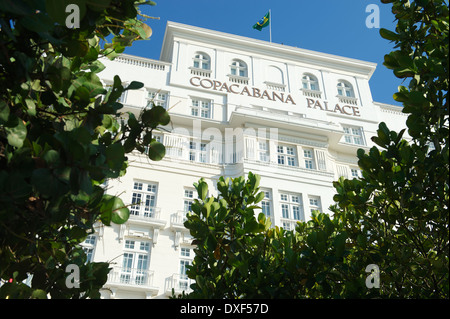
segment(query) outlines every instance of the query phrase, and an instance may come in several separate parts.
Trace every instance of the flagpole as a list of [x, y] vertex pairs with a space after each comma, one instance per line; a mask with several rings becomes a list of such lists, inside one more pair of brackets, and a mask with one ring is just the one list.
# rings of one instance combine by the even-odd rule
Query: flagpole
[[271, 9], [269, 9], [269, 19], [270, 19], [269, 23], [270, 43], [272, 42], [272, 30], [271, 32], [272, 18]]

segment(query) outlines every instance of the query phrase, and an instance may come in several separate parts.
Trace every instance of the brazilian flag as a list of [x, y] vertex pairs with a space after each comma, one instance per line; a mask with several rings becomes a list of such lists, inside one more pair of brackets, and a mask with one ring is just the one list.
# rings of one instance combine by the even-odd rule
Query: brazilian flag
[[253, 24], [253, 28], [258, 30], [261, 31], [262, 29], [263, 28], [269, 25], [270, 21], [270, 10], [261, 20], [254, 25]]

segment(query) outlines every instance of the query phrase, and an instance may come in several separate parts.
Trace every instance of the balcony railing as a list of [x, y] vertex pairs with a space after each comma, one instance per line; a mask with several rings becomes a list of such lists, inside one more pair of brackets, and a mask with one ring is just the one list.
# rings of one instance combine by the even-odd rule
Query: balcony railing
[[155, 60], [153, 60], [137, 57], [126, 55], [121, 55], [117, 57], [116, 57], [115, 61], [122, 63], [141, 67], [146, 68], [148, 68], [161, 71], [165, 71], [166, 69], [170, 64]]
[[178, 212], [171, 215], [171, 217], [170, 222], [172, 227], [180, 227], [184, 228], [184, 223], [187, 219], [187, 216], [186, 216], [188, 212], [182, 211], [178, 211]]
[[168, 280], [166, 290], [166, 295], [171, 296], [172, 294], [172, 289], [174, 290], [175, 294], [175, 295], [182, 294], [183, 291], [187, 294], [193, 291], [190, 287], [190, 285], [196, 281], [192, 279], [190, 279], [187, 275], [177, 274], [173, 274], [172, 276], [168, 278]]
[[322, 92], [321, 91], [313, 90], [302, 88], [301, 91], [302, 91], [304, 96], [316, 98], [321, 99]]
[[112, 269], [108, 275], [108, 279], [107, 284], [118, 284], [130, 286], [153, 287], [153, 283], [154, 271], [149, 270], [130, 268], [117, 267]]
[[347, 104], [357, 105], [358, 103], [358, 99], [354, 97], [350, 97], [339, 95], [337, 95], [339, 102]]
[[212, 71], [207, 69], [201, 69], [193, 67], [190, 67], [191, 74], [194, 75], [202, 77], [211, 77], [211, 75]]
[[289, 231], [290, 230], [295, 230], [295, 226], [296, 227], [298, 221], [296, 220], [284, 218], [280, 218], [281, 226], [284, 229]]
[[[129, 205], [131, 206], [129, 218], [129, 221], [142, 222], [153, 224], [156, 226], [165, 226], [166, 222], [160, 219], [160, 208], [158, 207], [144, 207], [142, 208], [136, 205], [133, 206]], [[138, 207], [137, 209], [134, 207]]]

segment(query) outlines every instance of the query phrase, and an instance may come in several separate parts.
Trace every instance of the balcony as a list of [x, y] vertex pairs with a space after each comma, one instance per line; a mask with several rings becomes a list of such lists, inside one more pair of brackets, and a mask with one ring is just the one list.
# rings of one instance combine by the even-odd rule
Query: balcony
[[153, 286], [154, 271], [148, 270], [131, 268], [115, 267], [110, 272], [108, 275], [108, 279], [104, 287], [117, 287], [135, 290], [139, 290], [147, 292], [152, 295], [156, 295], [160, 288]]
[[296, 220], [285, 218], [280, 218], [281, 227], [285, 230], [290, 231], [295, 231], [295, 230], [298, 220]]
[[152, 69], [160, 71], [166, 71], [166, 67], [170, 67], [170, 63], [167, 63], [155, 60], [148, 59], [129, 55], [125, 54], [123, 54], [117, 57], [116, 57], [115, 61], [118, 62], [131, 65]]
[[178, 211], [178, 212], [171, 215], [170, 221], [170, 225], [171, 229], [175, 231], [179, 231], [186, 230], [184, 223], [187, 219], [186, 215], [187, 215], [188, 212], [182, 211]]
[[[131, 205], [130, 214], [128, 221], [132, 223], [143, 223], [155, 227], [160, 228], [164, 228], [166, 224], [166, 221], [160, 219], [160, 207], [144, 207], [144, 209], [139, 209], [139, 206], [131, 206], [133, 204], [129, 204]], [[132, 207], [138, 207], [137, 209]]]
[[210, 78], [211, 76], [212, 71], [207, 69], [201, 69], [193, 67], [188, 68], [190, 69], [191, 74], [197, 76]]
[[267, 89], [274, 91], [286, 92], [286, 86], [285, 84], [277, 83], [267, 81], [263, 82], [266, 84]]
[[166, 296], [172, 296], [172, 288], [174, 291], [175, 295], [180, 295], [183, 291], [187, 294], [193, 291], [190, 287], [190, 285], [196, 281], [192, 279], [190, 279], [187, 275], [177, 274], [173, 274], [171, 277], [167, 278], [166, 283], [166, 288], [165, 292]]
[[350, 104], [353, 105], [357, 105], [358, 103], [358, 99], [355, 97], [350, 97], [341, 95], [337, 95], [337, 97], [340, 103]]
[[321, 91], [313, 90], [302, 88], [301, 90], [304, 96], [320, 99], [322, 98], [322, 93]]

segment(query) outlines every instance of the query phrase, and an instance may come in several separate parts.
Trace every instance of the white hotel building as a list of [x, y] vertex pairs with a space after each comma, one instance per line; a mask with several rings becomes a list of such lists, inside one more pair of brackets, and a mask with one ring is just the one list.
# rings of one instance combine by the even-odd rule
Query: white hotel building
[[124, 54], [113, 61], [104, 61], [107, 67], [100, 75], [105, 84], [112, 83], [114, 75], [119, 75], [124, 84], [134, 81], [145, 83], [143, 89], [130, 91], [120, 98], [125, 110], [137, 114], [151, 101], [168, 109], [172, 122], [156, 134], [166, 147], [166, 157], [158, 162], [150, 161], [147, 156], [137, 153], [129, 154], [129, 167], [126, 176], [107, 182], [108, 193], [118, 195], [128, 204], [140, 202], [139, 206], [130, 206], [131, 214], [127, 224], [98, 227], [96, 233], [88, 237], [84, 245], [92, 261], [110, 261], [114, 267], [102, 292], [102, 298], [168, 298], [174, 289], [177, 293], [188, 289], [190, 283], [185, 274], [186, 266], [190, 264], [194, 256], [192, 239], [183, 224], [186, 212], [196, 195], [193, 183], [204, 177], [210, 187], [210, 195], [217, 195], [216, 182], [220, 176], [237, 177], [251, 172], [261, 175], [261, 189], [267, 194], [261, 204], [263, 212], [270, 217], [274, 225], [293, 229], [297, 220], [308, 220], [312, 209], [326, 210], [333, 202], [334, 189], [331, 183], [341, 176], [359, 176], [356, 153], [358, 148], [369, 149], [373, 144], [370, 137], [375, 135], [379, 122], [385, 121], [390, 129], [400, 130], [405, 127], [406, 116], [399, 107], [373, 102], [369, 81], [377, 65], [373, 63], [281, 45], [181, 24], [168, 22], [159, 61]]

